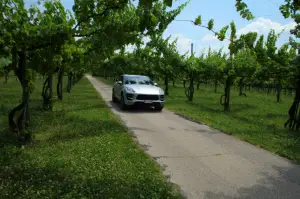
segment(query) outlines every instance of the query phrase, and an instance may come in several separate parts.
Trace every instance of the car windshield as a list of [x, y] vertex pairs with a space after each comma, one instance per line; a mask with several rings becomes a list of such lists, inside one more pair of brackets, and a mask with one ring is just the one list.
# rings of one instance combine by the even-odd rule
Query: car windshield
[[125, 84], [135, 84], [150, 85], [154, 85], [150, 78], [146, 76], [126, 76], [125, 79]]

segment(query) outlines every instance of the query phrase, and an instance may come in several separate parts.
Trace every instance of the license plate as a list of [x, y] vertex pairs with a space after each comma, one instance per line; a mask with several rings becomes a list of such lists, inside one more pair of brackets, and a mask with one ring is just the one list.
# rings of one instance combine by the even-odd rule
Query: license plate
[[144, 103], [152, 103], [152, 101], [150, 100], [145, 100]]

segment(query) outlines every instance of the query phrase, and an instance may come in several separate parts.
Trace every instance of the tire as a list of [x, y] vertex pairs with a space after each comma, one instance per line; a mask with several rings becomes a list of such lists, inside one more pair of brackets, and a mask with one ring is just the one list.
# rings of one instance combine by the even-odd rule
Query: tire
[[156, 111], [163, 111], [161, 110], [165, 107], [162, 105], [155, 105], [154, 107]]
[[112, 100], [113, 102], [117, 102], [117, 100], [114, 95], [114, 89], [112, 92]]
[[125, 104], [123, 93], [121, 93], [121, 98], [120, 102], [121, 110], [125, 110], [129, 107]]

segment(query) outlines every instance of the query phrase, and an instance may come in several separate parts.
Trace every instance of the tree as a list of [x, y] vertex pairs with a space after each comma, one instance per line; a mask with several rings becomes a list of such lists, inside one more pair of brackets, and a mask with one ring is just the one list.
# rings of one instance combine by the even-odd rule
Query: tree
[[[171, 22], [183, 9], [188, 3], [183, 4], [177, 8], [166, 12], [167, 5], [159, 1], [154, 1], [153, 4], [148, 1], [139, 1], [138, 7], [136, 7], [130, 3], [124, 4], [122, 9], [117, 12], [110, 19], [106, 14], [107, 20], [92, 21], [91, 23], [80, 23], [79, 28], [82, 26], [87, 26], [92, 28], [95, 34], [87, 39], [92, 48], [95, 53], [102, 57], [105, 53], [104, 59], [107, 57], [113, 56], [115, 51], [122, 48], [126, 45], [131, 44], [140, 45], [143, 37], [152, 35], [161, 34]], [[93, 13], [96, 9], [87, 5], [88, 11], [83, 11], [87, 13]], [[108, 7], [120, 6], [118, 2], [113, 5], [109, 5], [103, 4], [102, 6]], [[91, 15], [96, 15], [103, 14], [98, 12]], [[89, 33], [85, 33], [82, 35], [90, 35]], [[80, 4], [85, 2], [77, 2]]]
[[173, 76], [174, 68], [175, 70], [176, 65], [172, 65], [174, 64], [174, 60], [177, 56], [177, 52], [176, 45], [177, 39], [172, 42], [170, 42], [171, 35], [168, 38], [164, 39], [160, 33], [159, 35], [153, 36], [151, 37], [151, 41], [146, 45], [153, 50], [153, 58], [152, 58], [154, 66], [154, 70], [158, 72], [164, 79], [165, 89], [165, 95], [169, 95], [169, 90], [168, 86], [169, 82], [169, 78]]
[[289, 48], [289, 45], [287, 44], [282, 45], [280, 49], [277, 50], [276, 44], [278, 36], [279, 35], [276, 35], [274, 30], [273, 30], [269, 33], [268, 38], [266, 44], [267, 50], [267, 54], [270, 59], [269, 64], [267, 65], [269, 73], [271, 73], [272, 77], [275, 78], [276, 83], [277, 97], [277, 102], [281, 101], [280, 100], [280, 96], [282, 87], [283, 80], [286, 73], [287, 74], [290, 68], [290, 63], [295, 56], [295, 51], [293, 48]]
[[[30, 118], [29, 109], [29, 104], [30, 94], [33, 89], [34, 71], [28, 64], [32, 54], [36, 53], [35, 51], [45, 48], [50, 48], [54, 51], [59, 50], [62, 44], [71, 37], [71, 32], [72, 20], [68, 21], [67, 19], [69, 16], [59, 1], [52, 2], [48, 0], [44, 2], [44, 6], [45, 10], [42, 12], [35, 6], [33, 6], [27, 10], [22, 0], [4, 0], [0, 9], [2, 14], [0, 19], [1, 23], [1, 45], [12, 58], [12, 63], [9, 67], [9, 70], [13, 70], [19, 80], [22, 87], [22, 102], [9, 113], [9, 123], [12, 130], [27, 141], [30, 139], [30, 134], [25, 131], [26, 124], [28, 124]], [[17, 112], [20, 112], [16, 119], [15, 118]]]
[[201, 64], [199, 64], [199, 59], [196, 58], [194, 53], [192, 53], [191, 56], [188, 57], [184, 56], [183, 62], [181, 65], [182, 70], [186, 73], [187, 76], [189, 81], [189, 85], [188, 88], [185, 89], [185, 95], [187, 96], [188, 100], [189, 101], [193, 101], [194, 93], [194, 86], [195, 80], [198, 76], [199, 78], [199, 66], [200, 68]]
[[[289, 117], [288, 121], [284, 124], [286, 128], [287, 126], [292, 130], [299, 130], [300, 126], [300, 119], [299, 115], [300, 111], [298, 110], [300, 98], [300, 71], [298, 68], [300, 59], [298, 57], [294, 58], [291, 64], [293, 69], [293, 73], [296, 90], [296, 94], [293, 102], [288, 112], [289, 113]], [[285, 0], [285, 3], [280, 6], [280, 11], [285, 18], [289, 18], [293, 19], [296, 23], [296, 24], [295, 28], [290, 31], [291, 35], [295, 36], [296, 38], [300, 38], [300, 13], [298, 12], [300, 8], [300, 4], [298, 0]], [[289, 44], [299, 52], [300, 46], [299, 42], [295, 41], [291, 36]], [[247, 6], [243, 1], [239, 0], [237, 2], [245, 8]], [[286, 47], [283, 48], [286, 49]]]
[[244, 92], [244, 82], [247, 77], [248, 79], [252, 78], [255, 73], [259, 68], [260, 66], [257, 60], [256, 54], [253, 49], [246, 48], [241, 50], [234, 56], [233, 63], [236, 75], [240, 78], [239, 83], [240, 88], [239, 91], [239, 96], [246, 96], [246, 94]]
[[[221, 96], [220, 100], [220, 104], [224, 106], [224, 111], [229, 111], [230, 109], [230, 89], [232, 84], [234, 80], [233, 58], [233, 56], [237, 51], [238, 50], [235, 45], [236, 33], [236, 28], [234, 22], [231, 22], [230, 26], [231, 30], [230, 38], [229, 51], [229, 56], [230, 56], [225, 68], [224, 67], [225, 78], [225, 82], [224, 95]], [[228, 25], [225, 31], [225, 33], [228, 27]], [[223, 99], [224, 97], [224, 101]]]
[[[229, 58], [227, 61], [226, 67], [224, 69], [225, 77], [226, 79], [225, 84], [224, 95], [222, 95], [220, 99], [220, 103], [224, 106], [224, 111], [230, 111], [230, 92], [231, 86], [234, 82], [237, 77], [241, 77], [240, 82], [241, 87], [240, 94], [243, 95], [243, 82], [245, 77], [251, 77], [255, 73], [257, 66], [257, 60], [252, 58], [256, 57], [254, 48], [257, 37], [257, 33], [250, 32], [246, 34], [242, 34], [237, 40], [236, 33], [236, 29], [235, 25], [232, 21], [230, 25], [231, 31], [229, 49]], [[246, 60], [254, 64], [250, 65], [245, 64], [239, 65], [234, 64], [234, 59], [238, 62], [242, 61], [242, 58], [245, 54], [250, 56]]]
[[224, 69], [226, 65], [226, 59], [227, 61], [226, 54], [222, 53], [222, 49], [221, 49], [218, 51], [211, 51], [211, 49], [209, 48], [207, 56], [205, 58], [205, 62], [203, 70], [204, 70], [204, 76], [208, 77], [208, 78], [213, 80], [214, 84], [214, 92], [216, 93], [217, 91], [218, 83], [223, 80], [224, 80]]

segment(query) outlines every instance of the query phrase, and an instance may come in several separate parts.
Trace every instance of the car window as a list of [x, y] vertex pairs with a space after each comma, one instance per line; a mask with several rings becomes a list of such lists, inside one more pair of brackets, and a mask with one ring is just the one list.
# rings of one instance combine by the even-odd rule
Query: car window
[[134, 76], [130, 77], [126, 77], [125, 80], [125, 84], [134, 84], [149, 85], [154, 85], [150, 78], [149, 77], [141, 76]]
[[137, 80], [135, 79], [127, 79], [126, 81], [125, 79], [125, 84], [137, 84]]

